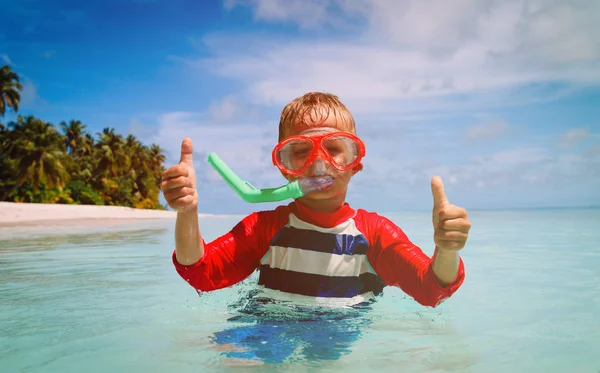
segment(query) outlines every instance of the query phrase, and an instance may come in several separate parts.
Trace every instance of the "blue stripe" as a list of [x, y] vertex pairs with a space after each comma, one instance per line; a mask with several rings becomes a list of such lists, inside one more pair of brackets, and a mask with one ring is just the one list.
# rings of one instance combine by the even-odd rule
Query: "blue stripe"
[[341, 234], [325, 233], [311, 230], [307, 230], [290, 227], [283, 227], [270, 242], [271, 246], [276, 246], [289, 247], [325, 253], [341, 255], [343, 254], [350, 255], [360, 254], [364, 255], [367, 253], [368, 245], [366, 238], [362, 235], [355, 236], [346, 234]]
[[384, 285], [378, 276], [371, 273], [367, 273], [352, 277], [342, 277], [317, 275], [286, 270], [271, 267], [267, 265], [261, 265], [260, 269], [259, 284], [271, 289], [278, 290], [284, 292], [308, 296], [319, 297], [329, 297], [350, 298], [371, 291], [378, 295], [383, 289]]

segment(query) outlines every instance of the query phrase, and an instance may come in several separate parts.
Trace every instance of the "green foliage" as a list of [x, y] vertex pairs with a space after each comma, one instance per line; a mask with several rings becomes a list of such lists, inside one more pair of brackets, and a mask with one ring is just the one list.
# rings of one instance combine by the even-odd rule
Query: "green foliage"
[[79, 180], [75, 180], [70, 182], [67, 186], [65, 190], [68, 195], [73, 201], [69, 203], [76, 203], [87, 205], [104, 205], [105, 203], [101, 198], [99, 193], [90, 186]]
[[13, 110], [12, 111], [16, 113], [19, 107], [21, 96], [20, 94], [23, 88], [23, 87], [17, 74], [13, 72], [9, 65], [4, 65], [0, 70], [0, 116], [4, 116], [8, 107]]
[[[20, 117], [6, 125], [0, 123], [0, 201], [100, 205], [114, 205], [148, 209], [164, 209], [158, 200], [160, 190], [159, 185], [165, 159], [163, 150], [157, 145], [146, 146], [132, 135], [124, 137], [111, 128], [105, 128], [94, 136], [86, 131], [86, 125], [76, 120], [60, 123], [60, 131], [52, 124], [32, 116]], [[10, 107], [16, 112], [18, 108], [18, 77], [5, 65], [0, 76], [0, 102], [0, 117], [4, 114], [3, 108]]]
[[[132, 135], [128, 135], [129, 143], [112, 129], [106, 128], [95, 137], [85, 132], [80, 122], [71, 121], [69, 126], [62, 126], [63, 135], [51, 124], [31, 116], [25, 117], [19, 116], [17, 120], [4, 127], [0, 144], [0, 201], [26, 202], [113, 205], [153, 209], [165, 209], [158, 201], [160, 176], [164, 170], [163, 163], [165, 159], [162, 149], [155, 145], [149, 147], [142, 144]], [[72, 130], [72, 126], [81, 126], [77, 133]]]

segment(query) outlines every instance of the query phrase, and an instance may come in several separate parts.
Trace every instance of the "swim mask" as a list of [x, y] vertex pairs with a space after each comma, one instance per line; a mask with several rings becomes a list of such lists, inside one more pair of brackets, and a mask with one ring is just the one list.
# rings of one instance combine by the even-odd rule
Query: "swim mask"
[[311, 167], [311, 176], [328, 175], [326, 163], [338, 171], [347, 171], [357, 166], [365, 155], [365, 144], [356, 136], [347, 132], [320, 129], [306, 131], [302, 134], [285, 138], [273, 149], [272, 156], [273, 163], [284, 173], [293, 176], [299, 176], [305, 173]]

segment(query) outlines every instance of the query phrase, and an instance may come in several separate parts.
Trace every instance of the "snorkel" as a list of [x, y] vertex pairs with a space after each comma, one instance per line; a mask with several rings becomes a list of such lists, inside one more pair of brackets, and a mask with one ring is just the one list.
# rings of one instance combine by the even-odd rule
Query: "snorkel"
[[243, 200], [250, 203], [275, 202], [281, 201], [287, 199], [297, 199], [311, 192], [324, 189], [332, 185], [333, 181], [332, 177], [328, 176], [318, 176], [314, 177], [297, 179], [285, 185], [274, 188], [269, 188], [257, 189], [247, 181], [241, 179], [216, 153], [213, 152], [208, 155], [208, 162]]

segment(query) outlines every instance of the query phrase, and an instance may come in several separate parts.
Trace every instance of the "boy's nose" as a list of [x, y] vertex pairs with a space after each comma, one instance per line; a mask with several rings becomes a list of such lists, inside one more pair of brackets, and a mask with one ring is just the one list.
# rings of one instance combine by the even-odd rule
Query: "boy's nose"
[[326, 163], [321, 156], [317, 156], [316, 158], [310, 166], [309, 168], [310, 170], [312, 175], [317, 176], [321, 176], [326, 175], [328, 174], [327, 167]]

